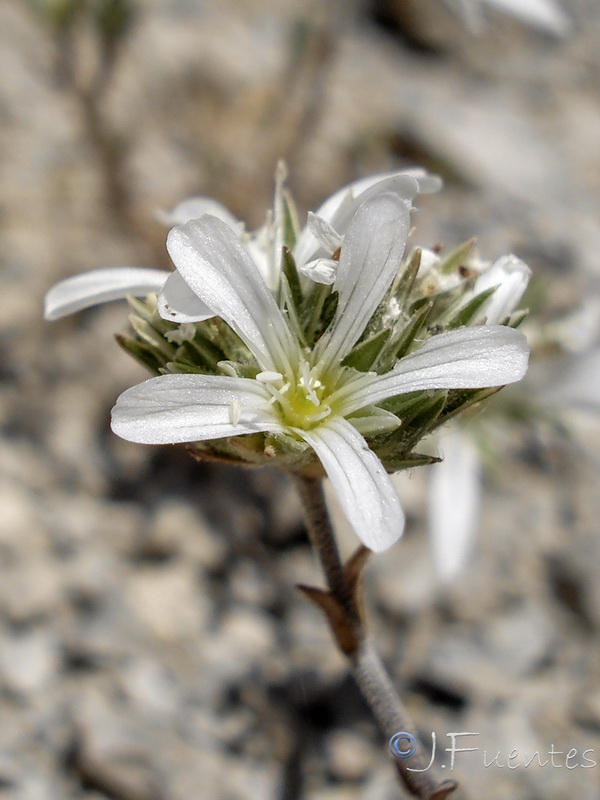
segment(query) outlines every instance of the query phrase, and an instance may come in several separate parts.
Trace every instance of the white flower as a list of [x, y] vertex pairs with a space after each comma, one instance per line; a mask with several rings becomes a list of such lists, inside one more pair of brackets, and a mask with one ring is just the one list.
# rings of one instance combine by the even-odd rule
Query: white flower
[[480, 11], [478, 3], [486, 2], [504, 12], [519, 18], [525, 22], [546, 32], [559, 36], [565, 35], [570, 27], [570, 19], [556, 0], [458, 0], [467, 23], [474, 31], [478, 31], [481, 27]]
[[[209, 315], [221, 317], [238, 335], [256, 360], [257, 374], [253, 379], [225, 375], [173, 374], [156, 377], [121, 394], [113, 411], [112, 429], [123, 438], [140, 443], [160, 444], [209, 440], [262, 432], [286, 435], [297, 442], [299, 448], [312, 448], [322, 463], [353, 527], [366, 545], [377, 552], [390, 546], [403, 531], [403, 514], [398, 498], [381, 462], [362, 436], [392, 429], [400, 420], [377, 405], [385, 399], [410, 392], [452, 388], [476, 388], [501, 385], [521, 379], [527, 367], [528, 349], [521, 332], [495, 325], [460, 329], [435, 336], [385, 374], [362, 373], [342, 365], [384, 297], [399, 268], [408, 234], [411, 205], [418, 188], [415, 179], [405, 175], [392, 178], [384, 190], [364, 191], [359, 204], [347, 194], [336, 199], [334, 214], [321, 214], [343, 238], [333, 289], [339, 293], [334, 319], [312, 350], [301, 342], [279, 308], [261, 272], [229, 225], [209, 214], [173, 229], [168, 238], [168, 250], [178, 270], [167, 279], [158, 302], [164, 318], [182, 323], [203, 320]], [[310, 231], [300, 241], [302, 257], [320, 257], [321, 244]]]
[[467, 561], [476, 532], [481, 502], [482, 465], [476, 445], [462, 430], [452, 429], [442, 435], [440, 446], [441, 463], [433, 465], [430, 469], [428, 495], [429, 530], [434, 567], [441, 582], [449, 582], [459, 574]]
[[421, 169], [412, 169], [394, 173], [379, 174], [358, 180], [340, 189], [321, 205], [315, 213], [309, 212], [307, 224], [301, 233], [294, 249], [294, 257], [300, 271], [318, 282], [332, 283], [328, 275], [323, 281], [314, 275], [320, 271], [312, 269], [312, 264], [323, 259], [330, 259], [342, 244], [345, 233], [359, 206], [372, 197], [385, 192], [403, 191], [403, 182], [407, 175], [416, 181], [420, 193], [437, 192], [441, 187], [441, 179]]
[[224, 205], [213, 199], [205, 196], [192, 196], [180, 201], [170, 212], [159, 209], [156, 213], [157, 219], [170, 228], [184, 223], [190, 220], [199, 218], [205, 214], [210, 214], [220, 219], [231, 227], [241, 233], [244, 229], [244, 224], [235, 217]]
[[[429, 530], [434, 566], [441, 581], [454, 580], [466, 563], [473, 541], [481, 503], [481, 476], [482, 468], [477, 447], [466, 432], [455, 429], [445, 432], [440, 438], [440, 449], [443, 460], [430, 468], [430, 481], [428, 499]], [[510, 254], [501, 257], [491, 265], [483, 266], [473, 288], [462, 297], [461, 302], [463, 307], [481, 293], [493, 288], [496, 289], [479, 309], [478, 316], [488, 324], [505, 323], [519, 303], [527, 287], [531, 274], [529, 267], [516, 256]]]
[[484, 269], [478, 277], [471, 292], [465, 294], [463, 306], [479, 294], [495, 287], [495, 290], [478, 311], [488, 324], [503, 323], [507, 320], [518, 305], [528, 285], [531, 275], [531, 270], [522, 260], [512, 254], [503, 256], [491, 265]]

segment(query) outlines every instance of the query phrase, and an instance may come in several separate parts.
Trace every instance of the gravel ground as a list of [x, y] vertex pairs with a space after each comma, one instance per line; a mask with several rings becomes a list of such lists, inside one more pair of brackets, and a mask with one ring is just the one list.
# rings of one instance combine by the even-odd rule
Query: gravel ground
[[[600, 279], [600, 101], [600, 10], [594, 0], [563, 2], [573, 21], [571, 35], [560, 41], [490, 10], [488, 30], [475, 39], [439, 0], [296, 4], [288, 0], [149, 0], [140, 6], [108, 85], [91, 90], [99, 59], [93, 31], [80, 19], [73, 30], [75, 86], [65, 76], [68, 46], [58, 47], [26, 2], [7, 0], [0, 7], [0, 262], [2, 266], [0, 377], [0, 797], [12, 800], [386, 800], [399, 797], [389, 756], [317, 612], [298, 595], [294, 584], [321, 582], [303, 530], [298, 500], [282, 474], [195, 463], [178, 447], [150, 448], [119, 441], [108, 429], [109, 409], [119, 392], [146, 376], [111, 340], [126, 324], [124, 305], [105, 306], [52, 324], [41, 321], [42, 294], [56, 279], [87, 269], [116, 264], [166, 265], [165, 230], [154, 214], [193, 192], [216, 196], [252, 226], [262, 224], [277, 158], [286, 156], [292, 188], [306, 210], [351, 178], [412, 162], [440, 171], [448, 183], [444, 193], [419, 199], [418, 241], [453, 245], [474, 234], [490, 257], [513, 250], [529, 261], [539, 278], [532, 301], [544, 325], [586, 303], [593, 322], [583, 352], [539, 360], [513, 404], [563, 403], [560, 426], [536, 419], [510, 423], [497, 407], [486, 427], [496, 459], [487, 473], [479, 534], [470, 562], [453, 584], [441, 587], [433, 572], [426, 528], [427, 469], [397, 478], [409, 520], [406, 536], [388, 554], [371, 559], [365, 584], [371, 629], [427, 743], [435, 730], [442, 764], [449, 731], [479, 733], [463, 743], [480, 751], [458, 754], [454, 774], [463, 782], [460, 798], [504, 800], [597, 800], [600, 791], [600, 689], [598, 652], [600, 643], [599, 428], [592, 410], [597, 397], [597, 315]], [[589, 362], [588, 411], [573, 411], [571, 394]], [[543, 767], [523, 763], [537, 749], [546, 759], [551, 746], [565, 754]], [[349, 550], [354, 539], [340, 519], [341, 538]]]

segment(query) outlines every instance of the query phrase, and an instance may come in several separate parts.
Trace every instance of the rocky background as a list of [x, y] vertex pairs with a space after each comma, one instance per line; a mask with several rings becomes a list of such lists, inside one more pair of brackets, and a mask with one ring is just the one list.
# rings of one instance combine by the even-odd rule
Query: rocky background
[[[119, 36], [101, 35], [92, 1], [63, 29], [38, 11], [45, 3], [4, 0], [0, 7], [0, 327], [0, 798], [19, 800], [387, 800], [400, 797], [390, 756], [332, 645], [322, 619], [295, 591], [296, 582], [319, 584], [319, 572], [305, 540], [298, 502], [283, 475], [196, 464], [179, 447], [149, 448], [120, 441], [108, 430], [109, 409], [120, 391], [145, 377], [143, 370], [118, 349], [111, 337], [127, 325], [125, 304], [107, 305], [49, 325], [41, 320], [42, 294], [56, 280], [86, 269], [123, 263], [166, 267], [165, 230], [155, 214], [194, 192], [217, 197], [253, 227], [261, 224], [270, 201], [274, 165], [285, 156], [292, 190], [304, 211], [352, 178], [417, 162], [445, 176], [446, 190], [420, 199], [416, 240], [452, 246], [475, 234], [489, 258], [512, 250], [529, 261], [538, 278], [529, 298], [537, 325], [563, 341], [562, 353], [541, 344], [528, 382], [507, 405], [490, 409], [487, 426], [489, 458], [478, 538], [464, 572], [448, 586], [435, 579], [427, 534], [427, 469], [398, 479], [410, 523], [400, 544], [368, 565], [365, 590], [374, 637], [427, 742], [436, 731], [441, 765], [450, 731], [479, 733], [457, 744], [481, 749], [457, 755], [454, 775], [462, 781], [460, 799], [597, 800], [600, 790], [600, 716], [600, 536], [597, 333], [600, 266], [600, 8], [595, 0], [563, 0], [571, 28], [561, 39], [489, 9], [485, 30], [475, 37], [443, 1], [141, 0]], [[563, 754], [544, 767], [522, 764], [537, 749], [545, 761], [552, 745]], [[341, 530], [346, 549], [353, 547], [352, 533]]]

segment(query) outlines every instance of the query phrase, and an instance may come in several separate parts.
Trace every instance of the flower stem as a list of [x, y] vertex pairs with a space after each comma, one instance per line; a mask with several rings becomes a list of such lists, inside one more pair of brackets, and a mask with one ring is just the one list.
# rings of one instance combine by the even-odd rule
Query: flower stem
[[[299, 587], [325, 614], [337, 645], [347, 658], [354, 678], [383, 735], [389, 740], [397, 732], [413, 733], [415, 728], [373, 644], [367, 636], [357, 593], [360, 573], [366, 561], [367, 550], [363, 547], [344, 565], [341, 559], [326, 504], [321, 480], [294, 475], [302, 501], [309, 538], [321, 564], [328, 586], [327, 592], [309, 587]], [[443, 800], [451, 795], [457, 787], [456, 781], [438, 782], [428, 767], [428, 759], [424, 758], [424, 748], [419, 744], [415, 753], [408, 759], [395, 759], [399, 777], [410, 794], [423, 800]]]
[[296, 477], [296, 482], [301, 498], [308, 532], [311, 543], [320, 560], [330, 591], [339, 597], [344, 594], [346, 586], [342, 562], [335, 538], [332, 534], [331, 525], [325, 499], [321, 480]]

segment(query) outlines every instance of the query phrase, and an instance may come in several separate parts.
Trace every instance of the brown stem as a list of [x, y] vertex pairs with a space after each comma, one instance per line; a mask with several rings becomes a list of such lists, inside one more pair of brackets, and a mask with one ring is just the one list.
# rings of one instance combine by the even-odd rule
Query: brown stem
[[[406, 732], [414, 736], [415, 727], [393, 685], [371, 641], [367, 638], [357, 595], [359, 574], [366, 561], [364, 547], [346, 564], [342, 564], [325, 501], [321, 480], [294, 476], [301, 496], [310, 540], [320, 560], [328, 586], [328, 592], [308, 587], [299, 587], [325, 614], [337, 645], [348, 659], [353, 676], [372, 712], [384, 736], [389, 739], [397, 732]], [[453, 793], [457, 786], [455, 781], [438, 782], [428, 767], [428, 759], [424, 758], [424, 748], [418, 742], [416, 752], [407, 759], [396, 759], [396, 766], [400, 778], [408, 792], [422, 800], [443, 800]]]

